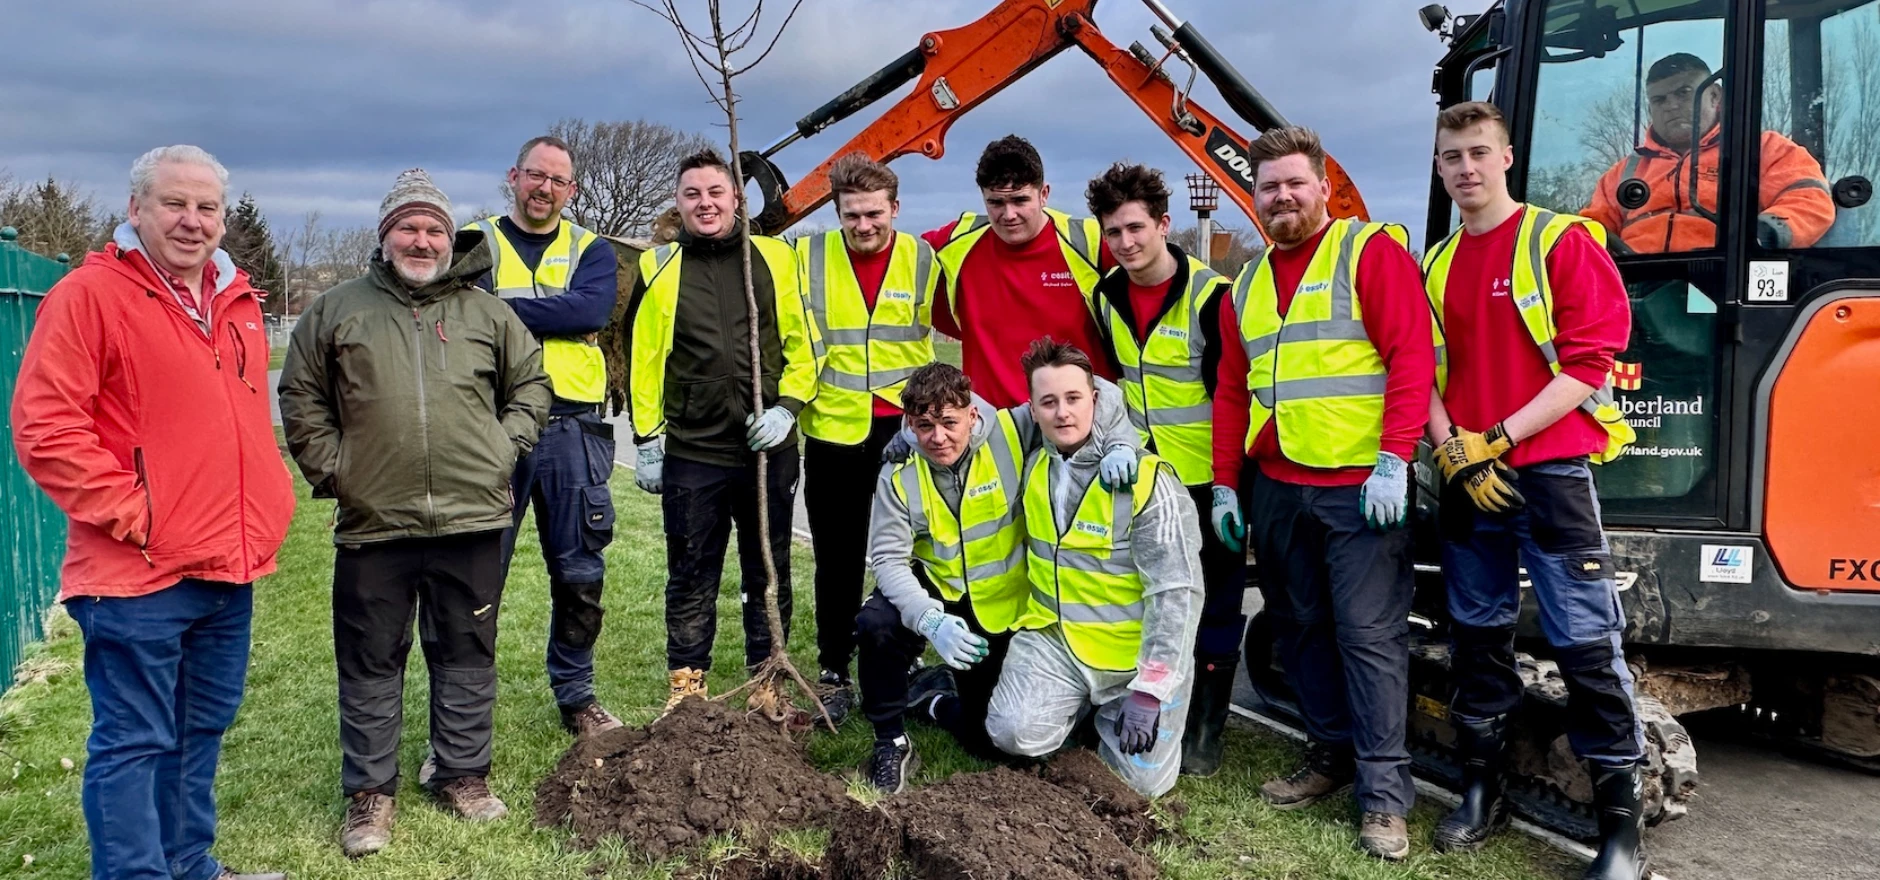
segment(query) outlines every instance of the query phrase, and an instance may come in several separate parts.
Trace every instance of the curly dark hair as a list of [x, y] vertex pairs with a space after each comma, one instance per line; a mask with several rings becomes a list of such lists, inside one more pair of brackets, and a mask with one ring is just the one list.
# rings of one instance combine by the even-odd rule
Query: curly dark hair
[[1072, 343], [1059, 341], [1048, 335], [1032, 341], [1021, 359], [1021, 367], [1027, 377], [1028, 383], [1035, 372], [1048, 367], [1076, 366], [1082, 369], [1088, 377], [1094, 377], [1094, 368], [1088, 355]]
[[1085, 194], [1089, 209], [1099, 222], [1129, 202], [1142, 202], [1151, 218], [1158, 219], [1167, 214], [1170, 194], [1160, 171], [1143, 165], [1133, 165], [1119, 162], [1089, 182]]
[[732, 179], [732, 171], [729, 163], [715, 148], [705, 147], [680, 159], [676, 178], [682, 178], [687, 171], [703, 168], [718, 168], [728, 179]]
[[976, 168], [976, 185], [982, 189], [1015, 188], [1044, 185], [1044, 172], [1042, 158], [1033, 145], [1022, 137], [1012, 134], [990, 143], [982, 153]]
[[902, 393], [902, 407], [909, 418], [925, 415], [939, 416], [946, 408], [965, 408], [971, 406], [972, 382], [959, 368], [943, 363], [932, 363], [915, 371], [905, 383]]

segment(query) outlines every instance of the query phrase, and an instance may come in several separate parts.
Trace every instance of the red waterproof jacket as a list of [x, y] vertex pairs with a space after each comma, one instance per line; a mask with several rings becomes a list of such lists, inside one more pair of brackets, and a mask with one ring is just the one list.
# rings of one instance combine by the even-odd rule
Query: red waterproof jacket
[[216, 255], [218, 273], [210, 302], [208, 331], [191, 318], [146, 259], [134, 231], [126, 224], [103, 252], [91, 254], [44, 297], [19, 375], [11, 409], [15, 448], [25, 470], [70, 518], [59, 599], [81, 596], [124, 597], [151, 594], [189, 578], [245, 584], [273, 571], [295, 506], [289, 474], [276, 445], [267, 390], [269, 355], [259, 296], [220, 250]]

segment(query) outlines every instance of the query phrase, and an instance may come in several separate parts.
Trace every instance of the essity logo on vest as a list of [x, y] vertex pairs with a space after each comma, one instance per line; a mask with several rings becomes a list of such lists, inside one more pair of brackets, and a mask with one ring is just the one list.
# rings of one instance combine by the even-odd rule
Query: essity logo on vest
[[1077, 520], [1072, 527], [1077, 531], [1096, 536], [1106, 538], [1110, 535], [1110, 527], [1084, 520]]
[[971, 498], [976, 498], [989, 493], [999, 490], [1001, 486], [1001, 481], [996, 478], [988, 482], [974, 486], [968, 490], [966, 497]]
[[1156, 335], [1162, 336], [1177, 340], [1188, 340], [1189, 334], [1185, 328], [1166, 326], [1157, 328]]
[[903, 290], [896, 290], [884, 289], [879, 294], [880, 298], [897, 301], [912, 301], [913, 295], [911, 292]]
[[558, 255], [556, 256], [548, 256], [544, 258], [541, 264], [542, 266], [555, 265], [560, 265], [564, 266], [570, 263], [570, 259], [564, 255]]
[[1308, 285], [1304, 285], [1298, 288], [1295, 295], [1304, 295], [1316, 293], [1326, 290], [1330, 287], [1330, 281], [1320, 281]]
[[1071, 272], [1067, 270], [1060, 272], [1055, 272], [1045, 271], [1040, 273], [1040, 281], [1049, 284], [1056, 282], [1063, 284], [1067, 284], [1074, 283], [1074, 278]]

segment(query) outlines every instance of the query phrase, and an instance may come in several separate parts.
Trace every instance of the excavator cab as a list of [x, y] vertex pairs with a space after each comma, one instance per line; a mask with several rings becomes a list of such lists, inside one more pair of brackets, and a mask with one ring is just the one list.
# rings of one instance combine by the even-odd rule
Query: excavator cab
[[[1463, 18], [1432, 4], [1421, 16], [1450, 46], [1431, 84], [1441, 107], [1472, 99], [1493, 101], [1508, 119], [1516, 153], [1508, 184], [1515, 199], [1602, 222], [1631, 299], [1633, 332], [1612, 373], [1617, 399], [1639, 439], [1620, 459], [1594, 469], [1618, 571], [1629, 655], [1646, 701], [1664, 716], [1735, 713], [1741, 727], [1846, 763], [1880, 768], [1880, 477], [1880, 228], [1880, 205], [1871, 200], [1880, 157], [1880, 0], [1507, 0]], [[1426, 242], [1442, 240], [1460, 220], [1433, 174]], [[1425, 561], [1420, 567], [1440, 595], [1440, 570]], [[1667, 805], [1680, 782], [1665, 773]]]

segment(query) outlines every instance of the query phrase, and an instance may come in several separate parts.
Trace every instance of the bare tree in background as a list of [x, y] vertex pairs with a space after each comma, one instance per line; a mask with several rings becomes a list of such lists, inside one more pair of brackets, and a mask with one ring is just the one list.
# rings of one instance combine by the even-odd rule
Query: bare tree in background
[[7, 175], [0, 173], [0, 226], [13, 226], [18, 232], [17, 245], [50, 258], [62, 253], [69, 256], [75, 263], [94, 247], [100, 238], [109, 235], [110, 229], [101, 230], [103, 215], [94, 197], [71, 184], [49, 177], [42, 183], [17, 184]]
[[[1252, 229], [1222, 229], [1217, 226], [1216, 233], [1230, 233], [1229, 246], [1213, 254], [1209, 264], [1217, 272], [1230, 277], [1236, 275], [1247, 263], [1259, 258], [1264, 251], [1264, 244], [1258, 233]], [[1189, 255], [1199, 255], [1198, 226], [1188, 226], [1172, 230], [1169, 240]]]
[[591, 122], [578, 118], [563, 118], [550, 127], [547, 133], [567, 141], [574, 159], [576, 191], [567, 208], [571, 221], [607, 236], [648, 237], [651, 224], [672, 202], [680, 158], [711, 145], [710, 139], [660, 123], [640, 119], [615, 122]]
[[[765, 0], [753, 0], [750, 13], [737, 27], [726, 29], [722, 0], [705, 0], [709, 36], [694, 29], [680, 12], [681, 3], [696, 11], [698, 0], [632, 0], [662, 18], [673, 26], [692, 66], [714, 102], [725, 113], [734, 185], [743, 182], [736, 95], [733, 80], [757, 67], [772, 52], [803, 1], [791, 0], [787, 14], [766, 42], [760, 40]], [[836, 728], [811, 687], [789, 658], [778, 601], [778, 575], [771, 547], [767, 485], [768, 453], [756, 454], [758, 540], [767, 580], [765, 595], [766, 620], [771, 634], [772, 654], [754, 670], [751, 679], [724, 698], [748, 688], [773, 687], [783, 694], [782, 685], [791, 681], [815, 704], [832, 733]], [[752, 279], [752, 253], [749, 213], [740, 185], [738, 227], [748, 319], [753, 413], [763, 413], [759, 311]], [[754, 43], [761, 47], [750, 62], [742, 59]], [[787, 724], [791, 713], [772, 720]]]
[[304, 214], [300, 226], [277, 237], [286, 289], [282, 306], [286, 314], [298, 314], [308, 302], [325, 290], [343, 281], [364, 275], [369, 269], [371, 256], [378, 246], [375, 228], [370, 226], [332, 227], [325, 225], [319, 211]]

